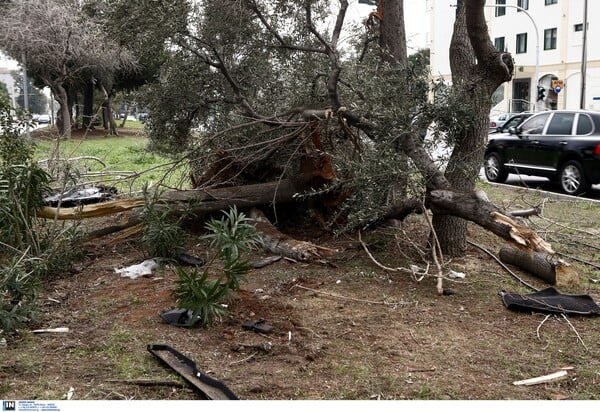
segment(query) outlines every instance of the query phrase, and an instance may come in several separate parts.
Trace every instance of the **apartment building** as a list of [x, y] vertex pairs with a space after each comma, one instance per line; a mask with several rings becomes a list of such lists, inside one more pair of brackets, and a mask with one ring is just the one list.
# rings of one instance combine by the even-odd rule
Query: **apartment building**
[[[600, 110], [600, 43], [594, 40], [600, 35], [600, 1], [587, 0], [587, 43], [585, 61], [585, 82], [582, 88], [584, 16], [585, 0], [487, 0], [485, 12], [491, 39], [497, 49], [510, 52], [515, 60], [515, 71], [514, 78], [500, 87], [494, 95], [496, 111], [571, 109], [580, 109], [581, 95], [584, 90], [584, 109]], [[430, 5], [431, 43], [431, 67], [433, 76], [450, 80], [449, 47], [454, 21], [456, 0], [429, 0]], [[538, 87], [544, 90], [538, 93]]]

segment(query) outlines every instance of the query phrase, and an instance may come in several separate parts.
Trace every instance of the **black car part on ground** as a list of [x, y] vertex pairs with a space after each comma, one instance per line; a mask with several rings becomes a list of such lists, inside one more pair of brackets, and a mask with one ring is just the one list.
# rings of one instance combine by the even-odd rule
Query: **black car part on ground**
[[203, 398], [207, 400], [238, 400], [239, 398], [223, 383], [204, 374], [198, 370], [195, 363], [185, 356], [173, 348], [167, 345], [157, 344], [148, 345], [147, 350], [167, 366], [174, 370], [196, 389]]
[[72, 207], [82, 205], [98, 203], [113, 199], [115, 194], [117, 193], [117, 189], [113, 187], [101, 186], [95, 186], [91, 187], [75, 188], [65, 192], [45, 197], [43, 202], [48, 206], [57, 207], [59, 204], [63, 207]]
[[518, 311], [537, 312], [555, 314], [588, 315], [600, 315], [600, 308], [589, 295], [569, 295], [561, 293], [552, 286], [534, 293], [525, 295], [514, 293], [499, 292], [505, 306], [509, 309]]

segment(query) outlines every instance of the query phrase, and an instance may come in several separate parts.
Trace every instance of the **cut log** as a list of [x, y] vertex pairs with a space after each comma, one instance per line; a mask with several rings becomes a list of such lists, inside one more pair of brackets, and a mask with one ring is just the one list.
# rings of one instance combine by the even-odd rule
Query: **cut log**
[[518, 267], [545, 281], [550, 284], [560, 286], [571, 286], [578, 285], [580, 281], [579, 274], [572, 266], [555, 256], [542, 252], [538, 252], [528, 251], [508, 246], [503, 246], [499, 253], [500, 260], [504, 263], [513, 265]]
[[325, 255], [329, 255], [336, 252], [334, 249], [327, 248], [316, 245], [310, 242], [302, 241], [293, 238], [278, 231], [269, 221], [266, 217], [260, 210], [254, 208], [249, 212], [249, 217], [254, 220], [257, 230], [261, 235], [265, 249], [275, 254], [302, 261], [309, 261], [322, 258]]

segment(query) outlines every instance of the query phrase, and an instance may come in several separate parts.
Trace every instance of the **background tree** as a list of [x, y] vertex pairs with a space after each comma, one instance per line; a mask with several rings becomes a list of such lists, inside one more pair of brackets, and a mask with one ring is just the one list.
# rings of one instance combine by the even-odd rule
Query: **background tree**
[[75, 89], [77, 85], [83, 82], [92, 70], [96, 73], [106, 74], [106, 79], [119, 68], [132, 67], [132, 61], [126, 53], [108, 41], [102, 27], [89, 18], [84, 19], [78, 6], [72, 2], [61, 0], [24, 0], [17, 3], [1, 4], [0, 38], [4, 48], [11, 57], [20, 62], [26, 56], [28, 72], [30, 76], [51, 89], [60, 106], [59, 119], [59, 132], [69, 138], [72, 122], [70, 108], [69, 92]]
[[[122, 0], [86, 0], [83, 5], [82, 10], [87, 17], [102, 24], [106, 34], [104, 40], [116, 44], [119, 48], [126, 49], [136, 62], [136, 70], [120, 69], [114, 72], [109, 86], [105, 89], [111, 97], [121, 94], [128, 94], [127, 100], [136, 100], [136, 95], [131, 93], [147, 84], [156, 82], [160, 75], [160, 69], [168, 57], [169, 39], [173, 33], [180, 31], [190, 8], [188, 2], [184, 0], [179, 0], [167, 2], [153, 2], [150, 8], [146, 2], [133, 2]], [[91, 81], [93, 74], [83, 87], [84, 101], [84, 127], [88, 127], [88, 123], [93, 115], [93, 107], [95, 84]]]

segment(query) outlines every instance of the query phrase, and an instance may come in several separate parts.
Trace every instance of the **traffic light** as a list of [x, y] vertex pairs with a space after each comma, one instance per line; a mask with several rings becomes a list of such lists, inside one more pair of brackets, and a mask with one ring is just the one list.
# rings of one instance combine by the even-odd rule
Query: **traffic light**
[[546, 95], [546, 89], [543, 87], [538, 86], [538, 95], [537, 100], [540, 101], [545, 99]]

